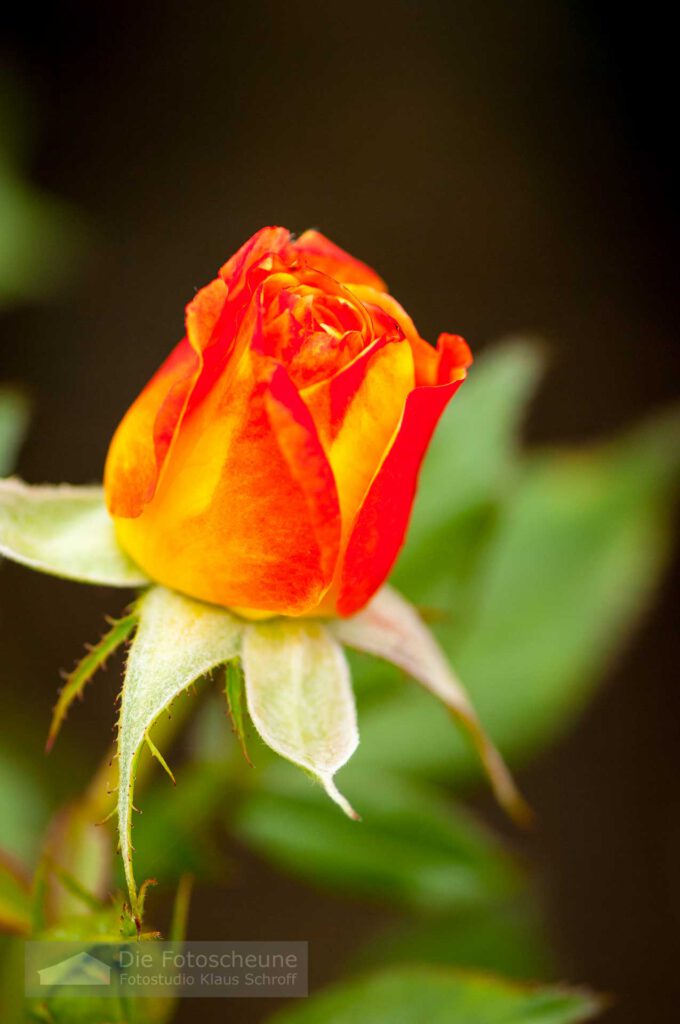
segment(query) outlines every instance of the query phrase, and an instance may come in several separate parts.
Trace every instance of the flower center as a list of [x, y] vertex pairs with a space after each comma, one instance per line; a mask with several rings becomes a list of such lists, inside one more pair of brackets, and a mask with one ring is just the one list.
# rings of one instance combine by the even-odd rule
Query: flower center
[[275, 275], [265, 283], [262, 291], [259, 346], [264, 353], [273, 357], [282, 364], [297, 387], [302, 389], [333, 376], [356, 357], [374, 339], [370, 320], [362, 306], [350, 294], [339, 288], [337, 293], [328, 293], [315, 284], [302, 283], [292, 275]]

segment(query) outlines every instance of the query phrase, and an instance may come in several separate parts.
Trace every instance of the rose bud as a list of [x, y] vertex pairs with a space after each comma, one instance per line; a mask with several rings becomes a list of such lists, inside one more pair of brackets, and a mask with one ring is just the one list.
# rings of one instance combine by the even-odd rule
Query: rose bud
[[386, 578], [404, 541], [422, 459], [439, 416], [465, 377], [471, 357], [466, 343], [457, 336], [441, 334], [436, 349], [426, 343], [376, 273], [313, 230], [294, 240], [286, 229], [261, 229], [221, 269], [217, 278], [198, 293], [186, 309], [186, 337], [179, 343], [125, 415], [112, 440], [105, 469], [106, 498], [120, 544], [151, 578], [185, 594], [230, 608], [252, 618], [280, 615], [350, 616], [365, 605]]

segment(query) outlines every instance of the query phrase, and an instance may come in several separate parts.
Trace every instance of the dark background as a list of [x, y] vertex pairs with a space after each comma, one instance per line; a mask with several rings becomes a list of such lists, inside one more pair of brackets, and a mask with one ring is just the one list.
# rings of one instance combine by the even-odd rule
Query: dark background
[[[32, 180], [73, 203], [90, 229], [87, 262], [70, 292], [49, 306], [18, 308], [2, 316], [0, 377], [25, 381], [33, 390], [37, 412], [19, 469], [28, 480], [84, 482], [99, 479], [109, 437], [121, 414], [182, 331], [183, 305], [248, 235], [267, 222], [300, 231], [312, 224], [378, 268], [428, 338], [446, 329], [466, 335], [477, 352], [501, 334], [527, 329], [547, 337], [553, 354], [552, 369], [527, 426], [531, 441], [581, 440], [619, 429], [677, 395], [677, 98], [674, 34], [651, 3], [642, 8], [567, 2], [344, 3], [337, 7], [296, 2], [96, 4], [82, 1], [41, 9], [12, 5], [5, 54], [32, 96], [38, 130]], [[680, 795], [680, 715], [671, 585], [668, 581], [655, 608], [574, 733], [528, 770], [522, 781], [542, 824], [528, 851], [540, 876], [564, 978], [618, 994], [611, 1024], [661, 1024], [678, 1018], [680, 999]], [[311, 892], [250, 859], [236, 891], [198, 891], [191, 929], [199, 937], [308, 937], [313, 943], [316, 983], [330, 977], [358, 933], [373, 926], [379, 913]], [[46, 723], [53, 698], [54, 667], [70, 663], [86, 636], [96, 636], [103, 611], [116, 611], [121, 598], [50, 580], [3, 566], [0, 637], [11, 667], [35, 687], [15, 713]], [[110, 729], [112, 685], [95, 691], [68, 726], [92, 761]], [[200, 1020], [223, 1020], [223, 1003], [199, 1005]], [[239, 1007], [237, 1019], [256, 1019], [263, 1007]]]

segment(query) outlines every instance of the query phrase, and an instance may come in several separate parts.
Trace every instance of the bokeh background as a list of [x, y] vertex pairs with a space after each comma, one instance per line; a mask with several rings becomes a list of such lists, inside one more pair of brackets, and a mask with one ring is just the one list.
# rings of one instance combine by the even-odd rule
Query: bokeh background
[[[87, 4], [80, 0], [42, 10], [12, 5], [2, 52], [5, 101], [15, 117], [11, 140], [31, 181], [66, 204], [63, 251], [36, 233], [21, 256], [37, 267], [29, 301], [18, 296], [1, 311], [0, 378], [25, 382], [34, 398], [34, 421], [18, 470], [30, 482], [98, 480], [109, 437], [123, 411], [182, 331], [183, 305], [245, 238], [264, 223], [281, 223], [297, 231], [313, 225], [379, 269], [427, 338], [444, 329], [464, 334], [478, 352], [504, 333], [529, 331], [547, 339], [552, 366], [525, 428], [529, 442], [580, 441], [618, 430], [676, 397], [678, 360], [677, 163], [672, 125], [677, 100], [671, 33], [654, 11], [565, 2], [344, 3], [339, 7], [298, 2]], [[661, 1024], [675, 1018], [680, 1000], [680, 882], [680, 699], [673, 605], [678, 595], [677, 572], [575, 730], [525, 771], [522, 781], [541, 823], [525, 846], [538, 875], [563, 976], [617, 994], [611, 1024]], [[8, 698], [4, 723], [32, 738], [48, 719], [56, 685], [55, 666], [70, 665], [86, 637], [96, 637], [103, 613], [119, 610], [119, 596], [72, 586], [4, 565], [0, 580], [3, 705], [17, 676], [25, 690]], [[308, 938], [314, 943], [314, 982], [334, 977], [344, 948], [386, 916], [381, 911], [313, 892], [235, 848], [241, 878], [237, 892], [199, 888], [191, 916], [195, 937]], [[69, 720], [69, 737], [42, 770], [68, 795], [109, 740], [115, 678], [111, 676]], [[222, 1020], [224, 1003], [202, 1005], [201, 1020]], [[26, 738], [26, 757], [43, 754]]]

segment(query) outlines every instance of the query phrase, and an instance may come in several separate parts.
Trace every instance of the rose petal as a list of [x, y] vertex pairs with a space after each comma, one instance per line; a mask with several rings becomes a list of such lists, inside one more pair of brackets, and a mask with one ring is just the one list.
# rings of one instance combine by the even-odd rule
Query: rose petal
[[399, 424], [407, 396], [414, 387], [413, 361], [409, 347], [400, 339], [393, 336], [380, 338], [333, 378], [303, 391], [302, 396], [312, 415], [332, 468], [339, 494], [345, 533], [351, 528], [362, 500]]
[[288, 245], [290, 238], [290, 233], [287, 229], [275, 226], [262, 228], [253, 235], [239, 249], [220, 269], [219, 276], [227, 285], [232, 299], [240, 287], [246, 283], [248, 271], [260, 261], [269, 255], [282, 253]]
[[362, 302], [378, 322], [382, 316], [384, 330], [388, 328], [388, 320], [396, 323], [410, 343], [415, 364], [417, 385], [435, 385], [447, 382], [458, 367], [468, 367], [473, 361], [469, 347], [462, 337], [449, 334], [440, 335], [437, 350], [419, 335], [413, 321], [400, 304], [391, 295], [363, 285], [359, 286], [352, 285], [349, 290]]
[[284, 369], [279, 365], [275, 370], [265, 400], [268, 415], [282, 453], [287, 463], [291, 476], [298, 484], [306, 499], [310, 521], [320, 549], [322, 568], [328, 582], [332, 578], [337, 561], [341, 531], [341, 523], [337, 488], [331, 466], [322, 446], [313, 420], [306, 405], [301, 398]]
[[110, 446], [105, 469], [105, 487], [108, 510], [113, 516], [131, 518], [138, 516], [153, 497], [169, 450], [189, 402], [200, 383], [207, 389], [204, 354], [213, 341], [218, 329], [226, 295], [226, 285], [218, 278], [199, 291], [186, 310], [187, 335], [176, 347], [141, 393], [125, 415], [116, 432]]
[[[348, 285], [351, 291], [369, 310], [375, 319], [383, 323], [384, 328], [389, 329], [389, 322], [396, 323], [408, 341], [421, 340], [413, 321], [396, 299], [384, 291], [363, 284], [361, 285]], [[430, 350], [434, 352], [431, 346], [427, 345]]]
[[260, 613], [299, 614], [316, 605], [327, 586], [337, 552], [339, 515], [332, 475], [310, 418], [283, 369], [272, 374], [272, 361], [243, 359], [236, 380], [228, 372], [184, 419], [154, 500], [136, 520], [118, 520], [117, 527], [122, 545], [155, 580], [204, 600], [240, 609], [257, 609]]
[[309, 265], [342, 283], [364, 284], [380, 291], [386, 291], [387, 287], [384, 281], [366, 264], [350, 255], [319, 232], [313, 229], [305, 232], [290, 246], [304, 258]]
[[117, 428], [110, 446], [105, 469], [105, 486], [107, 506], [113, 516], [136, 517], [153, 497], [164, 461], [187, 400], [199, 372], [200, 360], [186, 337], [179, 343], [132, 405]]
[[452, 365], [456, 353], [463, 354], [456, 338], [453, 343], [443, 336], [437, 351], [440, 363], [448, 366], [449, 381], [433, 386], [418, 387], [409, 394], [404, 407], [403, 416], [391, 446], [378, 471], [359, 511], [345, 554], [337, 606], [338, 613], [343, 616], [351, 615], [363, 606], [386, 578], [403, 543], [413, 503], [419, 469], [432, 433], [443, 410], [465, 377], [465, 366]]

